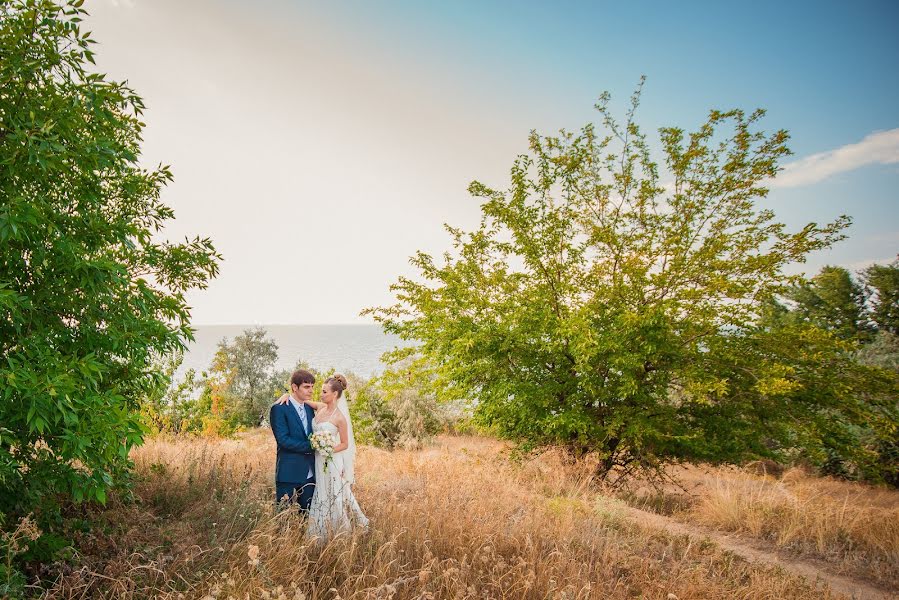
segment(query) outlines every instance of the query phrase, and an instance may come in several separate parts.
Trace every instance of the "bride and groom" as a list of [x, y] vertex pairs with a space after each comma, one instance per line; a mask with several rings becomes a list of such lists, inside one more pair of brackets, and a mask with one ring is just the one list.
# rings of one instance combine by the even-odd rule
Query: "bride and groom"
[[[362, 512], [353, 494], [355, 450], [351, 418], [344, 393], [347, 387], [347, 379], [342, 375], [336, 374], [328, 378], [322, 386], [320, 402], [312, 401], [315, 378], [310, 372], [300, 369], [293, 373], [290, 380], [290, 394], [284, 394], [270, 409], [270, 423], [277, 445], [276, 470], [276, 501], [295, 500], [302, 512], [308, 515], [307, 536], [325, 539], [335, 532], [351, 528], [354, 523], [366, 528], [368, 520]], [[337, 442], [330, 451], [315, 451], [313, 441], [323, 433], [329, 433]]]

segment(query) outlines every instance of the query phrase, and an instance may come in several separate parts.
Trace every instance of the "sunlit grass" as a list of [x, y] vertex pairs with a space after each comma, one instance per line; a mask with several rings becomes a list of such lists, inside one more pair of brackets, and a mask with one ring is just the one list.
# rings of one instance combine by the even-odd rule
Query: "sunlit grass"
[[372, 448], [360, 448], [356, 495], [372, 523], [371, 530], [338, 536], [322, 547], [307, 542], [302, 520], [292, 513], [276, 513], [272, 508], [274, 448], [270, 433], [259, 430], [237, 440], [155, 439], [134, 453], [138, 474], [137, 505], [115, 501], [93, 517], [103, 524], [80, 537], [81, 553], [71, 566], [51, 565], [57, 579], [46, 598], [369, 598], [821, 598], [829, 595], [804, 581], [773, 568], [751, 565], [707, 543], [661, 533], [623, 517], [614, 500], [598, 495], [579, 472], [549, 456], [520, 465], [506, 460], [501, 443], [476, 437], [441, 438], [436, 445], [420, 451], [387, 452]]
[[681, 521], [696, 523], [717, 530], [738, 533], [749, 539], [764, 541], [795, 556], [824, 560], [832, 571], [876, 582], [888, 588], [899, 588], [899, 491], [856, 483], [813, 476], [798, 468], [790, 469], [779, 479], [734, 468], [710, 468], [688, 467], [675, 470], [685, 490], [668, 487], [661, 493], [647, 487], [626, 497], [630, 503], [653, 511], [671, 515]]

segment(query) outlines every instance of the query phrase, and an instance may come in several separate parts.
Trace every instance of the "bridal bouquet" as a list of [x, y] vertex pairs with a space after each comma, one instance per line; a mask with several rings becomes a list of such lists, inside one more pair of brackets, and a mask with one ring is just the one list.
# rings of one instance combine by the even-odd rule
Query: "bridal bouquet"
[[324, 458], [324, 471], [327, 473], [329, 463], [333, 457], [334, 453], [334, 448], [338, 442], [332, 433], [324, 431], [312, 433], [309, 437], [310, 444], [312, 448], [322, 454]]

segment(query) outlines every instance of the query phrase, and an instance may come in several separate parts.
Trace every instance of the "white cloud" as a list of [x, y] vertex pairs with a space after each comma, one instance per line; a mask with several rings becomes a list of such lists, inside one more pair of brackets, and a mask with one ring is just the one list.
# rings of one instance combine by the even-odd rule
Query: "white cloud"
[[[776, 178], [767, 180], [766, 185], [771, 188], [791, 188], [814, 184], [824, 180], [833, 175], [854, 170], [869, 165], [877, 164], [886, 165], [899, 163], [899, 127], [887, 131], [872, 133], [859, 142], [843, 146], [832, 150], [811, 155], [786, 164]], [[675, 188], [674, 180], [662, 183], [664, 194], [673, 195]]]
[[883, 258], [867, 259], [853, 262], [843, 263], [841, 266], [853, 272], [861, 271], [875, 264], [884, 265], [888, 265], [892, 263], [896, 260], [895, 256], [888, 258]]
[[861, 141], [832, 150], [812, 155], [787, 164], [782, 172], [771, 183], [771, 187], [787, 188], [814, 184], [836, 174], [854, 170], [861, 167], [874, 164], [899, 164], [899, 127], [891, 130], [869, 134]]

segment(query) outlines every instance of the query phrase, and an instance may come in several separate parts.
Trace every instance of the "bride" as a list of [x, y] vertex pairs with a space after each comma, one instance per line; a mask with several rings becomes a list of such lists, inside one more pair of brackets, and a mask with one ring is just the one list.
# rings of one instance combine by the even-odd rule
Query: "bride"
[[[350, 416], [344, 392], [347, 387], [347, 380], [342, 374], [336, 374], [326, 379], [321, 392], [321, 402], [306, 401], [316, 412], [312, 423], [313, 433], [329, 432], [340, 441], [333, 447], [333, 454], [329, 459], [320, 452], [315, 453], [315, 486], [309, 513], [308, 537], [326, 540], [334, 533], [351, 528], [354, 522], [364, 528], [368, 526], [368, 519], [362, 512], [352, 492], [354, 480], [355, 444]], [[288, 401], [285, 394], [280, 401]]]

